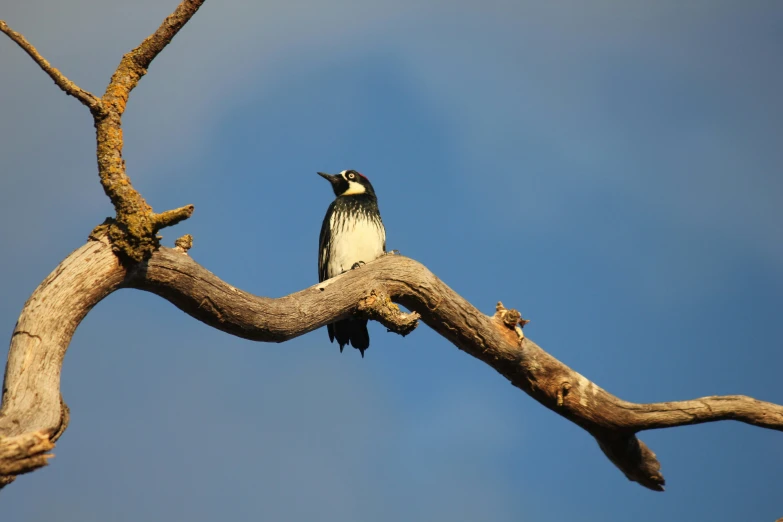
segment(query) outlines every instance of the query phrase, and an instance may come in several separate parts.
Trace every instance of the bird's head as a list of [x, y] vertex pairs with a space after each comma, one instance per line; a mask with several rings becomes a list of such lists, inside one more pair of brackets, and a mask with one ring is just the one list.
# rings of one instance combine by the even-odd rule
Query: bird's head
[[374, 190], [369, 180], [357, 171], [353, 170], [345, 170], [336, 175], [319, 172], [317, 173], [331, 183], [334, 192], [337, 197], [344, 196], [350, 196], [368, 194], [366, 195], [375, 196]]

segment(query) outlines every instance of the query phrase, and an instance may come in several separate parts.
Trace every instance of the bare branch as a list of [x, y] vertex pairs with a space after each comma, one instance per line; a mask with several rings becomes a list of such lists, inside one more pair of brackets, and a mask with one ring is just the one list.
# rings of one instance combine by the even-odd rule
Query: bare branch
[[641, 441], [634, 434], [623, 434], [612, 433], [596, 438], [600, 448], [604, 453], [626, 476], [630, 480], [638, 483], [654, 491], [664, 491], [665, 481], [663, 476], [660, 472], [660, 463], [654, 453]]
[[141, 195], [132, 185], [122, 156], [123, 140], [121, 124], [129, 96], [154, 59], [171, 41], [178, 32], [200, 8], [205, 0], [182, 0], [174, 12], [165, 19], [158, 29], [137, 47], [123, 56], [107, 87], [103, 97], [99, 98], [81, 89], [48, 63], [22, 35], [10, 29], [5, 22], [0, 21], [0, 29], [28, 53], [55, 82], [66, 93], [75, 97], [90, 108], [93, 114], [96, 131], [98, 168], [100, 180], [106, 194], [110, 199], [116, 211], [116, 219], [106, 223], [106, 229], [118, 253], [126, 260], [138, 262], [150, 255], [159, 244], [156, 233], [162, 228], [173, 225], [191, 216], [193, 211], [192, 205], [156, 214]]
[[99, 241], [90, 241], [67, 257], [39, 286], [25, 304], [12, 335], [7, 361], [0, 418], [0, 437], [10, 437], [36, 431], [46, 431], [55, 442], [67, 425], [69, 416], [60, 394], [60, 376], [63, 359], [70, 340], [78, 325], [93, 306], [120, 286], [126, 273], [105, 236]]
[[[64, 90], [91, 108], [95, 120], [99, 174], [103, 187], [118, 215], [94, 230], [90, 241], [65, 259], [36, 290], [25, 305], [11, 339], [0, 413], [0, 470], [0, 487], [13, 480], [13, 476], [45, 465], [51, 446], [68, 426], [68, 409], [60, 397], [60, 375], [63, 357], [76, 327], [96, 303], [120, 287], [135, 288], [158, 294], [198, 320], [231, 334], [256, 341], [283, 342], [357, 312], [382, 323], [390, 330], [406, 336], [420, 319], [463, 351], [485, 362], [538, 402], [593, 434], [603, 452], [630, 479], [659, 492], [665, 484], [656, 455], [635, 436], [638, 431], [731, 419], [783, 432], [783, 407], [743, 396], [707, 397], [690, 401], [649, 404], [635, 404], [620, 400], [551, 356], [522, 334], [526, 321], [519, 312], [498, 303], [493, 317], [481, 313], [419, 263], [401, 256], [385, 256], [363, 267], [288, 296], [275, 299], [257, 297], [228, 285], [185, 255], [193, 242], [189, 235], [179, 239], [176, 249], [159, 248], [156, 232], [191, 216], [193, 205], [156, 214], [130, 183], [122, 156], [123, 143], [121, 121], [129, 95], [154, 59], [203, 4], [203, 0], [184, 0], [154, 33], [122, 58], [101, 100], [77, 87], [43, 59], [25, 39], [0, 20], [0, 29], [21, 46]], [[414, 311], [408, 315], [401, 312], [394, 301]]]
[[181, 207], [177, 209], [169, 210], [159, 214], [154, 214], [153, 219], [153, 230], [157, 231], [167, 227], [173, 226], [180, 222], [189, 218], [192, 214], [194, 210], [194, 205], [186, 205], [188, 206]]
[[166, 18], [155, 32], [148, 37], [137, 47], [123, 56], [121, 61], [112, 77], [104, 95], [105, 102], [111, 105], [113, 111], [120, 115], [124, 113], [130, 91], [136, 87], [140, 79], [147, 73], [147, 69], [156, 56], [168, 45], [183, 26], [188, 22], [206, 0], [183, 0], [178, 6], [173, 13]]
[[116, 221], [110, 224], [109, 234], [115, 246], [125, 259], [137, 262], [149, 256], [158, 245], [156, 231], [190, 217], [193, 210], [192, 206], [155, 214], [140, 193], [135, 190], [126, 172], [125, 162], [122, 157], [123, 142], [121, 122], [131, 90], [136, 86], [153, 60], [171, 41], [178, 32], [200, 8], [204, 0], [183, 0], [171, 15], [166, 18], [157, 30], [134, 49], [123, 56], [107, 87], [103, 99], [106, 115], [95, 120], [98, 147], [97, 151], [99, 174], [104, 191], [111, 201], [116, 211]]
[[54, 80], [55, 84], [59, 87], [67, 94], [74, 97], [91, 110], [94, 114], [98, 114], [102, 112], [102, 100], [91, 93], [82, 89], [49, 63], [36, 49], [33, 45], [29, 43], [23, 35], [11, 29], [4, 20], [0, 20], [0, 30], [7, 35], [15, 42]]
[[48, 461], [53, 455], [46, 453], [55, 447], [47, 433], [40, 431], [7, 438], [0, 437], [0, 482], [6, 477], [30, 472], [47, 465]]
[[713, 422], [719, 420], [736, 420], [752, 425], [780, 431], [783, 431], [783, 408], [744, 395], [731, 395], [729, 396], [712, 396], [683, 401], [643, 404], [623, 403], [618, 406], [623, 407], [635, 413], [633, 425], [634, 429], [639, 431]]
[[[12, 338], [0, 419], [0, 436], [13, 436], [41, 430], [58, 435], [68, 418], [59, 394], [60, 367], [74, 329], [93, 305], [118, 288], [135, 288], [158, 294], [198, 320], [230, 334], [257, 341], [283, 342], [355, 313], [365, 313], [403, 335], [415, 324], [416, 316], [463, 351], [483, 361], [544, 406], [582, 427], [595, 437], [604, 453], [628, 478], [656, 491], [663, 491], [664, 480], [654, 453], [634, 435], [640, 430], [731, 419], [783, 432], [783, 406], [740, 396], [714, 397], [674, 403], [636, 404], [620, 400], [559, 361], [521, 334], [519, 313], [499, 304], [493, 316], [484, 315], [419, 263], [403, 256], [384, 256], [360, 268], [295, 293], [277, 299], [253, 296], [224, 282], [183, 253], [183, 249], [160, 248], [145, 262], [129, 266], [119, 263], [106, 236], [90, 242], [69, 256], [41, 285], [27, 303]], [[403, 315], [390, 301], [395, 301], [414, 311]], [[32, 364], [41, 369], [35, 372], [26, 371]]]

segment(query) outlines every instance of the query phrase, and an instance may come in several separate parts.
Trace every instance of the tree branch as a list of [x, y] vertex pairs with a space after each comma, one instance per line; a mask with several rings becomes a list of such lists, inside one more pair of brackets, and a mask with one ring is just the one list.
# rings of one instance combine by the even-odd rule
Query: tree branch
[[[261, 342], [283, 342], [355, 313], [368, 314], [405, 335], [417, 317], [465, 352], [485, 362], [541, 404], [578, 425], [594, 436], [607, 457], [630, 479], [654, 490], [663, 490], [664, 481], [656, 455], [634, 435], [641, 430], [731, 419], [783, 432], [783, 406], [740, 396], [712, 397], [675, 403], [635, 404], [621, 400], [565, 365], [521, 334], [519, 313], [499, 305], [493, 317], [483, 314], [416, 261], [402, 256], [384, 256], [362, 267], [287, 296], [276, 298], [258, 297], [229, 285], [194, 261], [181, 249], [159, 248], [147, 261], [129, 266], [119, 263], [106, 236], [91, 241], [71, 255], [42, 283], [27, 303], [12, 338], [0, 417], [0, 436], [8, 437], [36, 431], [51, 433], [53, 442], [64, 427], [64, 406], [60, 400], [59, 382], [62, 360], [76, 325], [96, 303], [118, 288], [135, 288], [160, 295], [196, 319], [235, 336]], [[414, 313], [404, 314], [389, 304], [393, 299]]]
[[186, 205], [188, 206], [181, 207], [177, 209], [169, 210], [162, 213], [153, 215], [153, 229], [156, 233], [160, 229], [176, 225], [178, 223], [191, 217], [194, 210], [194, 205]]
[[[544, 406], [582, 427], [596, 439], [603, 452], [628, 478], [654, 490], [663, 490], [664, 481], [656, 455], [635, 436], [638, 431], [731, 419], [783, 432], [783, 407], [743, 396], [709, 397], [689, 401], [646, 404], [623, 402], [551, 356], [523, 334], [524, 320], [517, 311], [498, 303], [494, 316], [486, 316], [413, 259], [387, 255], [362, 267], [288, 296], [275, 299], [253, 296], [220, 280], [186, 255], [193, 239], [184, 235], [173, 249], [161, 248], [155, 232], [191, 216], [193, 205], [156, 214], [130, 183], [122, 156], [121, 120], [129, 95], [150, 64], [201, 6], [204, 0], [184, 0], [155, 32], [122, 58], [101, 100], [82, 90], [49, 65], [25, 39], [0, 21], [0, 29], [20, 45], [64, 90], [91, 108], [95, 120], [99, 177], [118, 215], [95, 229], [89, 242], [70, 255], [42, 282], [25, 305], [11, 339], [0, 411], [0, 488], [15, 476], [46, 464], [46, 453], [68, 425], [68, 409], [60, 395], [60, 376], [63, 358], [75, 329], [92, 307], [118, 288], [135, 288], [158, 294], [202, 322], [236, 336], [263, 342], [283, 342], [355, 313], [380, 321], [391, 330], [404, 335], [414, 328], [419, 318], [458, 348], [486, 363]], [[404, 315], [393, 302], [403, 305], [414, 312]]]
[[87, 107], [94, 113], [101, 113], [103, 109], [102, 104], [102, 100], [91, 93], [82, 89], [49, 63], [46, 59], [41, 56], [34, 46], [28, 42], [23, 35], [11, 29], [4, 20], [0, 20], [0, 31], [6, 34], [15, 42], [54, 80], [55, 84], [59, 87], [67, 94], [74, 97]]
[[48, 461], [53, 455], [46, 453], [54, 448], [54, 444], [45, 432], [33, 432], [14, 437], [0, 438], [0, 488], [4, 477], [14, 476], [22, 473], [26, 473], [47, 465]]
[[112, 77], [104, 95], [104, 100], [112, 106], [112, 111], [121, 116], [124, 112], [130, 92], [136, 87], [140, 79], [147, 73], [147, 69], [155, 58], [172, 40], [183, 26], [188, 22], [206, 0], [183, 0], [177, 7], [173, 13], [168, 16], [154, 33], [149, 36], [136, 48], [124, 55]]
[[96, 132], [98, 171], [104, 191], [111, 201], [116, 211], [116, 218], [106, 222], [98, 232], [107, 232], [116, 250], [125, 261], [138, 262], [149, 256], [159, 244], [156, 233], [162, 228], [173, 225], [191, 216], [193, 211], [192, 205], [156, 214], [139, 192], [132, 185], [122, 155], [123, 146], [122, 119], [130, 93], [144, 75], [152, 61], [171, 41], [178, 32], [200, 8], [205, 0], [183, 0], [171, 15], [167, 17], [156, 31], [130, 52], [124, 55], [113, 75], [102, 98], [98, 98], [77, 86], [55, 68], [51, 66], [21, 34], [10, 29], [5, 22], [0, 21], [0, 31], [4, 32], [32, 57], [66, 93], [75, 97], [92, 110]]
[[140, 193], [136, 191], [127, 175], [125, 162], [122, 157], [123, 142], [121, 122], [130, 93], [136, 87], [154, 58], [167, 46], [179, 31], [199, 9], [205, 0], [183, 0], [172, 14], [168, 16], [154, 33], [148, 37], [137, 47], [123, 56], [106, 89], [103, 98], [106, 113], [104, 117], [94, 119], [98, 145], [97, 151], [99, 175], [104, 191], [111, 201], [116, 211], [116, 219], [109, 224], [108, 232], [112, 242], [125, 259], [137, 262], [149, 256], [159, 244], [156, 232], [189, 217], [193, 211], [192, 205], [156, 215]]
[[735, 420], [751, 425], [783, 431], [783, 407], [769, 408], [770, 404], [747, 396], [739, 395], [711, 396], [685, 401], [669, 402], [646, 404], [638, 404], [621, 402], [617, 408], [625, 408], [634, 413], [633, 428], [639, 431], [713, 422], [719, 420]]

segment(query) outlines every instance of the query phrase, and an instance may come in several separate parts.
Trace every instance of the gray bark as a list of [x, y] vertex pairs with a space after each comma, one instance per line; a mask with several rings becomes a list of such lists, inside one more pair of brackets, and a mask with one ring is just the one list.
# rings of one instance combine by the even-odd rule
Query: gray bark
[[[80, 247], [47, 277], [26, 303], [12, 337], [0, 411], [0, 439], [44, 432], [53, 443], [67, 427], [68, 411], [60, 396], [60, 372], [64, 355], [76, 327], [94, 305], [118, 288], [135, 288], [159, 295], [196, 319], [232, 335], [260, 342], [283, 342], [355, 313], [365, 314], [403, 335], [414, 329], [418, 318], [466, 353], [486, 363], [538, 402], [578, 425], [595, 437], [604, 453], [629, 478], [653, 490], [663, 490], [664, 480], [655, 454], [635, 437], [638, 431], [731, 419], [783, 432], [783, 407], [742, 396], [709, 397], [688, 401], [637, 405], [617, 398], [548, 354], [522, 334], [520, 314], [499, 304], [493, 316], [483, 314], [416, 261], [403, 256], [387, 255], [358, 269], [284, 297], [276, 298], [258, 297], [229, 285], [194, 261], [182, 248], [159, 248], [147, 261], [127, 266], [121, 263], [104, 235]], [[31, 460], [29, 469], [7, 460], [0, 444], [0, 469], [14, 469], [14, 475], [45, 464], [45, 459]], [[402, 304], [414, 313], [402, 313], [392, 301]]]

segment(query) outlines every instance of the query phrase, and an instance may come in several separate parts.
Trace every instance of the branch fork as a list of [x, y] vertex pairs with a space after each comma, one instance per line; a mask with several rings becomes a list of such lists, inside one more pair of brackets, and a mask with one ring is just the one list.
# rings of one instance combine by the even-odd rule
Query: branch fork
[[[161, 248], [157, 232], [192, 216], [192, 205], [156, 214], [130, 183], [122, 156], [123, 143], [121, 121], [130, 94], [152, 62], [201, 6], [204, 0], [183, 0], [152, 35], [123, 57], [101, 99], [79, 87], [48, 63], [26, 39], [0, 20], [0, 31], [8, 35], [65, 91], [90, 109], [95, 121], [99, 178], [117, 213], [93, 231], [88, 242], [65, 259], [37, 288], [23, 309], [11, 339], [0, 411], [0, 488], [15, 476], [45, 466], [55, 442], [67, 426], [69, 414], [60, 394], [60, 375], [63, 358], [77, 326], [96, 304], [119, 288], [134, 288], [155, 293], [202, 322], [233, 335], [261, 342], [282, 342], [314, 330], [354, 312], [379, 322], [395, 333], [407, 335], [422, 321], [463, 351], [484, 362], [538, 402], [595, 436], [602, 451], [628, 478], [652, 490], [663, 491], [664, 481], [656, 455], [635, 436], [639, 431], [730, 419], [783, 432], [783, 406], [743, 396], [705, 397], [688, 401], [647, 404], [630, 403], [614, 396], [550, 355], [522, 333], [527, 320], [498, 301], [493, 317], [483, 314], [418, 262], [400, 255], [382, 256], [362, 268], [277, 299], [256, 296], [230, 286], [186, 255], [193, 243], [189, 234], [176, 241], [177, 249]], [[395, 303], [405, 306], [411, 313], [403, 313]]]
[[98, 167], [100, 180], [105, 192], [115, 207], [116, 218], [103, 224], [118, 253], [127, 262], [140, 262], [150, 256], [159, 245], [157, 232], [163, 228], [174, 225], [190, 217], [193, 212], [193, 204], [156, 214], [140, 194], [134, 189], [128, 176], [123, 158], [122, 118], [130, 93], [146, 73], [150, 64], [202, 5], [204, 0], [183, 0], [173, 13], [167, 17], [157, 30], [134, 49], [124, 56], [111, 78], [103, 97], [98, 97], [78, 86], [47, 61], [24, 36], [10, 28], [5, 21], [0, 20], [0, 30], [21, 47], [54, 81], [65, 92], [89, 108], [93, 116], [96, 130]]

